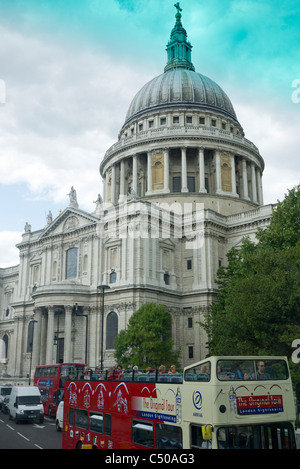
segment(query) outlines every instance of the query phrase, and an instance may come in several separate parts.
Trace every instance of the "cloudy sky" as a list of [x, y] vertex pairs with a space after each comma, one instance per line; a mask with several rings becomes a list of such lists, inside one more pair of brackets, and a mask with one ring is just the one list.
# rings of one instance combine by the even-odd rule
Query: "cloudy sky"
[[[175, 0], [0, 0], [0, 268], [18, 264], [18, 251], [14, 246], [20, 239], [26, 222], [30, 223], [33, 231], [45, 227], [47, 213], [51, 210], [54, 217], [69, 204], [68, 192], [71, 186], [75, 187], [80, 208], [92, 212], [98, 192], [102, 192], [99, 164], [108, 148], [116, 141], [130, 103], [134, 96], [145, 83], [163, 72], [166, 61], [166, 45], [175, 22]], [[263, 179], [264, 203], [275, 203], [300, 181], [299, 145], [300, 141], [300, 0], [181, 0], [182, 21], [193, 47], [192, 60], [196, 70], [217, 82], [229, 96], [248, 139], [252, 140], [258, 147], [266, 165]]]

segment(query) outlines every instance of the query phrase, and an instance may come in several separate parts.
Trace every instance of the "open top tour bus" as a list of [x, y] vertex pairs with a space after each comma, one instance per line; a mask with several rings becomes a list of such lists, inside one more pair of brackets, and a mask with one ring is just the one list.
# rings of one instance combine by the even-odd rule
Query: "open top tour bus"
[[248, 357], [211, 357], [186, 368], [180, 373], [139, 372], [133, 369], [130, 373], [92, 373], [89, 380], [70, 380], [65, 383], [64, 402], [63, 448], [76, 448], [121, 449], [125, 448], [156, 449], [295, 449], [295, 409], [292, 384], [286, 357]]

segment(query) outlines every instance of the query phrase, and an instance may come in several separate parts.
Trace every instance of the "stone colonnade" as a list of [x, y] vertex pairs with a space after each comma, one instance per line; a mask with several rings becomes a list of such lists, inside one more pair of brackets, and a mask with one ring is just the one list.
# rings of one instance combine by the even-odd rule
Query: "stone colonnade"
[[[229, 151], [217, 150], [208, 150], [201, 147], [196, 148], [180, 147], [175, 150], [164, 148], [125, 157], [108, 167], [104, 175], [104, 202], [115, 204], [124, 200], [129, 192], [142, 197], [151, 195], [166, 194], [174, 192], [186, 193], [191, 192], [202, 194], [219, 195], [235, 197], [250, 201], [259, 205], [263, 205], [262, 185], [262, 171], [259, 163], [245, 157], [237, 155]], [[175, 177], [174, 166], [174, 151], [177, 151], [180, 168]], [[194, 154], [191, 159], [191, 150]]]

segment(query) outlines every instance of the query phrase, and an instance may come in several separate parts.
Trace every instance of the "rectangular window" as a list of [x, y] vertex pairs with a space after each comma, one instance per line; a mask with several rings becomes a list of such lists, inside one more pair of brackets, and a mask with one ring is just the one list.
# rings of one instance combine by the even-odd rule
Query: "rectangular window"
[[187, 179], [187, 184], [189, 192], [195, 192], [195, 177], [188, 176]]
[[191, 359], [193, 358], [193, 346], [189, 346], [188, 349], [188, 358]]
[[181, 177], [179, 176], [177, 177], [173, 177], [173, 192], [181, 192]]
[[194, 449], [210, 449], [211, 447], [211, 440], [205, 440], [203, 439], [202, 430], [202, 426], [192, 424], [190, 428], [191, 432], [191, 448]]
[[104, 425], [105, 431], [105, 435], [110, 436], [111, 434], [111, 415], [109, 414], [105, 414], [105, 427]]
[[161, 118], [160, 121], [160, 125], [166, 125], [166, 118]]
[[187, 270], [192, 270], [192, 259], [188, 259], [187, 262]]
[[75, 409], [71, 407], [70, 406], [69, 413], [69, 422], [70, 426], [74, 426], [74, 419]]
[[192, 317], [188, 317], [188, 328], [192, 328], [193, 326], [193, 318]]
[[273, 423], [257, 425], [246, 425], [222, 427], [218, 429], [217, 436], [219, 450], [220, 449], [296, 449], [296, 445], [295, 441], [293, 428], [291, 424], [286, 422], [287, 423]]
[[182, 428], [171, 425], [168, 425], [160, 423], [156, 423], [156, 449], [182, 449]]
[[75, 426], [79, 428], [86, 429], [88, 428], [88, 414], [87, 410], [79, 409], [75, 409]]
[[188, 124], [192, 124], [192, 116], [186, 116], [186, 123]]
[[211, 125], [214, 127], [216, 127], [216, 120], [214, 119], [211, 120]]
[[179, 124], [179, 116], [174, 116], [173, 119], [173, 124]]
[[200, 125], [204, 125], [205, 123], [205, 118], [204, 117], [200, 117], [199, 119], [199, 123]]
[[90, 431], [91, 431], [102, 434], [103, 432], [103, 414], [101, 413], [90, 412], [89, 417], [89, 427]]
[[155, 447], [154, 446], [154, 433], [153, 424], [148, 422], [148, 421], [137, 420], [133, 420], [132, 423], [132, 438], [134, 443], [143, 446], [151, 448]]
[[77, 272], [78, 252], [78, 248], [75, 247], [68, 250], [67, 249], [66, 256], [66, 279], [75, 278], [77, 277]]
[[154, 121], [152, 120], [148, 122], [149, 129], [150, 127], [151, 129], [154, 125]]

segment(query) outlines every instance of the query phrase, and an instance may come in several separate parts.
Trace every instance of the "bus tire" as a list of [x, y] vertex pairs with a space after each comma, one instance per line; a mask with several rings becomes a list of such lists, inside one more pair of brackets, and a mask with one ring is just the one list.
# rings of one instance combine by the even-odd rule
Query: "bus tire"
[[82, 441], [81, 440], [77, 442], [75, 450], [76, 449], [79, 450], [77, 449], [82, 449]]

